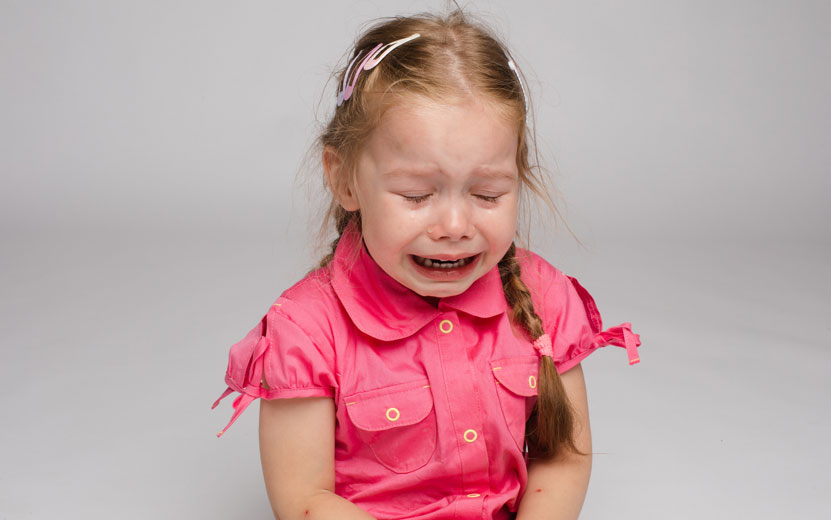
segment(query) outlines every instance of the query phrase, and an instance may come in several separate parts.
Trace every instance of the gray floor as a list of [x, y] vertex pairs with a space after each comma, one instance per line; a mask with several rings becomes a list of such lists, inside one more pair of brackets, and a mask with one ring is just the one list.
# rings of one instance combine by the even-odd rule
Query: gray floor
[[[61, 236], [11, 237], [4, 245], [2, 275], [3, 413], [0, 483], [0, 519], [79, 518], [270, 518], [258, 460], [255, 405], [219, 441], [214, 436], [231, 415], [229, 400], [212, 413], [208, 407], [221, 391], [227, 350], [259, 317], [277, 294], [302, 268], [301, 261], [288, 262], [275, 241], [253, 236], [236, 242], [220, 242], [216, 236], [151, 239], [123, 233], [74, 234], [69, 230]], [[559, 263], [595, 295], [607, 326], [630, 320], [643, 339], [641, 364], [629, 367], [623, 350], [611, 346], [585, 360], [595, 451], [593, 475], [582, 519], [827, 518], [831, 427], [827, 403], [831, 390], [826, 371], [831, 368], [828, 248], [779, 243], [774, 247], [719, 245], [704, 246], [641, 241], [628, 245], [605, 241], [591, 251], [559, 255]]]
[[[220, 440], [214, 437], [231, 416], [230, 398], [210, 411], [223, 386], [228, 348], [255, 324], [276, 297], [314, 263], [306, 231], [308, 196], [292, 184], [296, 170], [311, 172], [310, 193], [319, 193], [320, 170], [302, 154], [334, 106], [336, 83], [327, 79], [341, 65], [357, 32], [378, 17], [446, 8], [447, 0], [279, 2], [117, 2], [95, 0], [84, 2], [0, 2], [0, 383], [0, 520], [193, 518], [204, 519], [271, 518], [259, 466], [256, 404]], [[641, 364], [629, 367], [623, 349], [608, 347], [585, 360], [594, 444], [594, 469], [582, 519], [831, 519], [831, 407], [831, 326], [831, 204], [830, 32], [831, 4], [819, 1], [643, 2], [548, 0], [462, 2], [505, 36], [525, 77], [544, 161], [569, 206], [560, 206], [587, 250], [544, 227], [532, 237], [533, 248], [593, 293], [608, 327], [628, 320], [642, 337]]]

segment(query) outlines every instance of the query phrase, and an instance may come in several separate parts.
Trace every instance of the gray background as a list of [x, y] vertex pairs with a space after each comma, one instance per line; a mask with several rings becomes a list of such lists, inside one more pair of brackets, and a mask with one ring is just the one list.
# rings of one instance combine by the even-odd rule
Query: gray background
[[[319, 258], [308, 237], [315, 224], [306, 188], [293, 182], [317, 126], [334, 108], [334, 83], [326, 83], [365, 20], [445, 6], [442, 1], [278, 2], [24, 2], [0, 2], [0, 270], [2, 360], [0, 364], [0, 519], [91, 518], [270, 518], [258, 459], [256, 404], [218, 441], [214, 435], [231, 417], [230, 397], [213, 413], [208, 408], [222, 390], [228, 348], [256, 323], [274, 299]], [[829, 518], [829, 500], [829, 310], [831, 88], [828, 2], [745, 1], [515, 2], [477, 1], [469, 4], [501, 30], [526, 74], [537, 112], [539, 143], [564, 199], [563, 213], [585, 247], [550, 225], [536, 226], [530, 245], [593, 292], [608, 327], [628, 320], [642, 336], [641, 364], [629, 368], [623, 349], [608, 347], [584, 361], [594, 437], [594, 471], [582, 519]]]

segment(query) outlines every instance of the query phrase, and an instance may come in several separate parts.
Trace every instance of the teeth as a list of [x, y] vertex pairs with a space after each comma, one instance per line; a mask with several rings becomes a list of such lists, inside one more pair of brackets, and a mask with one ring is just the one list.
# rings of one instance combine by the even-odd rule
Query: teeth
[[430, 268], [451, 269], [463, 266], [469, 263], [470, 258], [465, 258], [454, 261], [444, 261], [425, 258], [414, 255], [416, 262], [425, 267]]

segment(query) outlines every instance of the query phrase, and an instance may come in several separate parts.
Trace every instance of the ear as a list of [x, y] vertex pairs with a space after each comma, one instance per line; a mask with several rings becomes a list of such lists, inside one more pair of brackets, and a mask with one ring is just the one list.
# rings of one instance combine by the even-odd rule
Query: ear
[[358, 210], [360, 206], [358, 202], [352, 182], [353, 179], [343, 177], [348, 175], [343, 166], [343, 161], [332, 146], [328, 145], [324, 147], [322, 154], [322, 161], [326, 177], [327, 183], [335, 198], [346, 211], [354, 211]]

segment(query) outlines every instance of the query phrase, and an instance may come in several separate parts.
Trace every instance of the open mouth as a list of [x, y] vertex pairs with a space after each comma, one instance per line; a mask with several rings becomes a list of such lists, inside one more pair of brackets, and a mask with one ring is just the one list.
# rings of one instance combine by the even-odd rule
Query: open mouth
[[412, 255], [416, 263], [421, 266], [428, 268], [445, 269], [449, 270], [463, 267], [473, 261], [478, 255], [475, 255], [451, 261], [449, 260], [443, 260], [421, 257], [416, 255]]

